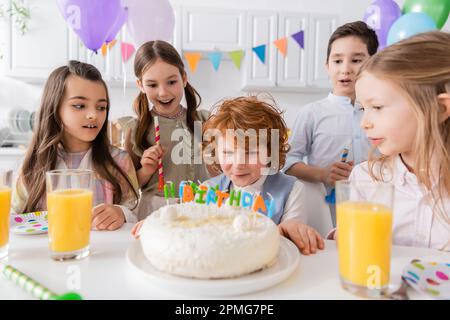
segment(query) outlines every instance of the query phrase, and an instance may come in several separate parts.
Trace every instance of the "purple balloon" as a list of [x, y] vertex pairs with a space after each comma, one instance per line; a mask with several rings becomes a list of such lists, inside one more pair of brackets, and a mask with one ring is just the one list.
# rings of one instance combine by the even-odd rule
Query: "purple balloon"
[[103, 44], [108, 36], [118, 17], [121, 8], [120, 4], [120, 0], [56, 0], [60, 12], [64, 19], [79, 37], [86, 47], [96, 52]]
[[125, 0], [124, 5], [128, 10], [127, 28], [136, 48], [148, 41], [155, 40], [162, 40], [169, 41], [172, 39], [173, 35], [175, 20], [173, 9], [167, 0], [148, 0], [144, 1], [138, 0]]
[[388, 33], [390, 28], [395, 21], [401, 16], [401, 10], [397, 3], [392, 0], [375, 0], [366, 10], [363, 20], [373, 29], [374, 29], [377, 35], [379, 43], [379, 50], [382, 50], [386, 46]]
[[119, 14], [118, 17], [113, 26], [108, 36], [105, 41], [107, 43], [111, 42], [112, 41], [116, 38], [117, 34], [120, 30], [127, 20], [128, 14], [128, 12], [126, 8], [122, 8], [119, 10]]

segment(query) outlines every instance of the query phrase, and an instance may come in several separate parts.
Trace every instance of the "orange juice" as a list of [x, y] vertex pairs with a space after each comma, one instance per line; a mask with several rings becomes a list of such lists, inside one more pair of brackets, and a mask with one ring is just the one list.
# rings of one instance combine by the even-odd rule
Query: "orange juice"
[[380, 288], [387, 287], [389, 283], [390, 262], [392, 227], [392, 210], [386, 206], [367, 202], [347, 201], [337, 204], [337, 242], [339, 257], [339, 264], [340, 276], [346, 281], [359, 286], [366, 287]]
[[0, 187], [0, 248], [8, 244], [9, 236], [9, 221], [10, 213], [11, 193], [11, 189], [4, 187]]
[[86, 189], [66, 189], [64, 190], [59, 190], [48, 193], [47, 198], [48, 214], [50, 249], [54, 252], [70, 252], [83, 249], [89, 245], [91, 221], [91, 214], [93, 202], [93, 192]]

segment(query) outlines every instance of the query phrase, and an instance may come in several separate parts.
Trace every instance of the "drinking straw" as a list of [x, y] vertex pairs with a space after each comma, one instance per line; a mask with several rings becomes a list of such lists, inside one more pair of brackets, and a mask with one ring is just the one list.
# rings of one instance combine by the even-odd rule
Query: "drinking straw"
[[[164, 181], [163, 169], [162, 158], [160, 157], [158, 161], [158, 169], [159, 173], [158, 184], [158, 189], [159, 191], [163, 191], [164, 185], [165, 184]], [[160, 131], [158, 115], [154, 117], [155, 123], [155, 140], [157, 145], [160, 146]]]
[[42, 300], [82, 300], [82, 297], [78, 294], [74, 292], [68, 292], [62, 295], [58, 295], [54, 292], [45, 287], [25, 274], [10, 265], [0, 264], [0, 268], [1, 272], [5, 277], [13, 282], [21, 288], [35, 297]]

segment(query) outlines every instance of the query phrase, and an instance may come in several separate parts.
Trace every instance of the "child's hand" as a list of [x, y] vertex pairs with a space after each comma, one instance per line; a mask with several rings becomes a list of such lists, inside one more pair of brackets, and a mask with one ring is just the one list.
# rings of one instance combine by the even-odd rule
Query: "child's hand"
[[307, 255], [316, 253], [317, 249], [324, 250], [324, 242], [320, 234], [316, 230], [309, 226], [305, 224], [292, 220], [288, 220], [279, 224], [278, 226], [280, 234], [288, 238], [294, 242], [297, 246], [302, 254]]
[[121, 208], [113, 205], [105, 204], [101, 204], [93, 208], [92, 223], [92, 229], [97, 230], [115, 230], [119, 228], [123, 225], [125, 221], [125, 217], [123, 213]]
[[159, 159], [163, 156], [163, 150], [161, 146], [159, 145], [155, 145], [145, 150], [141, 158], [140, 163], [142, 167], [142, 169], [145, 173], [146, 175], [150, 176], [156, 172], [158, 168], [158, 163]]
[[322, 183], [323, 181], [326, 185], [333, 186], [335, 185], [336, 181], [343, 180], [347, 180], [353, 168], [353, 161], [349, 161], [351, 162], [336, 162], [329, 166], [324, 169], [324, 173], [322, 179]]
[[134, 225], [131, 231], [132, 236], [136, 239], [139, 239], [140, 234], [139, 233], [142, 226], [144, 222], [144, 220], [142, 220], [140, 221]]

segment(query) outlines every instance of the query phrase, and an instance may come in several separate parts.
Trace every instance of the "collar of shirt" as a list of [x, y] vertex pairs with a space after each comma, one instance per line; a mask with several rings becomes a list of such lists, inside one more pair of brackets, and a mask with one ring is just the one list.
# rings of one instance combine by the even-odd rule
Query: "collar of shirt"
[[353, 105], [351, 104], [351, 100], [349, 97], [345, 96], [338, 96], [330, 92], [328, 95], [328, 99], [329, 99], [332, 101], [336, 102], [340, 104], [349, 105]]
[[63, 143], [59, 143], [57, 146], [57, 151], [60, 156], [71, 155], [85, 155], [91, 148], [87, 149], [89, 150], [78, 152], [69, 152], [65, 150], [63, 145], [61, 144]]
[[256, 181], [252, 184], [244, 187], [240, 187], [232, 185], [232, 188], [239, 191], [241, 190], [252, 194], [261, 193], [263, 188], [263, 185], [267, 177], [266, 175], [263, 175]]
[[60, 143], [57, 148], [57, 156], [63, 161], [58, 164], [56, 169], [87, 169], [89, 164], [89, 158], [88, 153], [90, 154], [92, 148], [90, 148], [86, 151], [78, 152], [75, 153], [67, 152]]
[[[398, 187], [412, 186], [416, 190], [420, 190], [423, 196], [431, 192], [421, 183], [419, 181], [417, 177], [414, 173], [410, 172], [399, 155], [394, 158], [394, 176], [393, 183]], [[434, 180], [432, 184], [432, 188], [433, 190], [438, 187], [438, 180]]]
[[340, 105], [347, 106], [351, 107], [354, 112], [359, 112], [360, 110], [360, 104], [355, 101], [355, 102], [354, 106], [351, 102], [351, 98], [350, 98], [346, 96], [340, 96], [334, 95], [331, 91], [328, 95], [328, 99], [331, 101], [336, 103]]
[[417, 185], [419, 184], [417, 178], [414, 174], [410, 172], [402, 160], [400, 156], [396, 156], [394, 160], [394, 170], [395, 174], [394, 179], [393, 181], [395, 185], [399, 186], [403, 186], [406, 184], [410, 184]]

